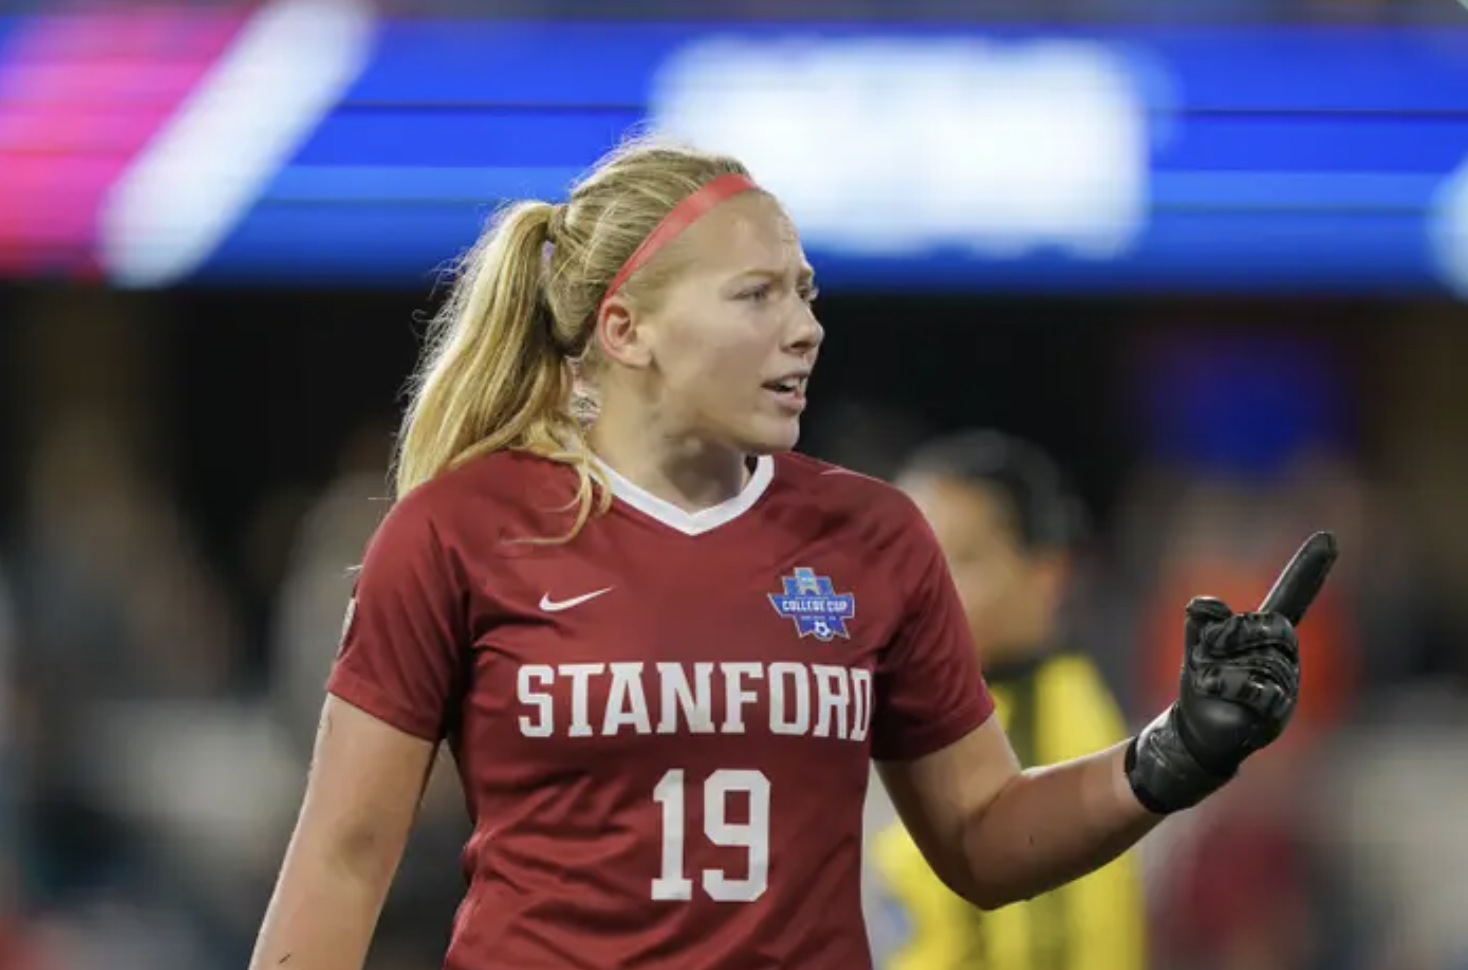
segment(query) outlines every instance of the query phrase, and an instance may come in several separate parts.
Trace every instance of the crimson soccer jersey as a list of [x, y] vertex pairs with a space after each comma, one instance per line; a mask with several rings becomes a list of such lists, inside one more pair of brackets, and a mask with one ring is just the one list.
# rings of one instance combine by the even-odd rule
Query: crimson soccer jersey
[[446, 960], [448, 970], [788, 968], [854, 970], [870, 966], [860, 900], [861, 820], [870, 759], [914, 759], [939, 749], [977, 728], [992, 711], [960, 605], [933, 537], [913, 505], [890, 486], [795, 454], [761, 458], [741, 495], [702, 513], [685, 513], [612, 474], [614, 505], [566, 545], [521, 542], [564, 534], [576, 478], [568, 468], [528, 455], [504, 452], [476, 460], [416, 490], [394, 507], [369, 546], [329, 691], [399, 729], [427, 740], [449, 739], [475, 826], [463, 859], [469, 883]]

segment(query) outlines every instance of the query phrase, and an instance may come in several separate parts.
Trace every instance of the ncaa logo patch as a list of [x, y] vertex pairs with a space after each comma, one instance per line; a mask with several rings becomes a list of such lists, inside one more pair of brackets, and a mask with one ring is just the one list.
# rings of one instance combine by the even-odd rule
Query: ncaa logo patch
[[853, 593], [836, 593], [830, 578], [818, 575], [810, 568], [797, 566], [792, 575], [781, 578], [783, 589], [781, 593], [767, 594], [772, 605], [780, 616], [793, 621], [800, 637], [813, 636], [824, 642], [829, 642], [838, 637], [850, 639], [847, 622], [854, 618], [856, 611], [856, 601]]

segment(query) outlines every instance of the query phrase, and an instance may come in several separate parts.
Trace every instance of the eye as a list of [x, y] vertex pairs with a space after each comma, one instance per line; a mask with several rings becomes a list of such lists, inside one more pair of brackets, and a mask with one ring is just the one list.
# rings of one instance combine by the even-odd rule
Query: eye
[[736, 298], [742, 301], [757, 303], [765, 302], [773, 291], [773, 283], [765, 282], [739, 293]]
[[814, 303], [820, 294], [820, 289], [813, 281], [802, 284], [798, 292], [802, 300], [808, 304]]

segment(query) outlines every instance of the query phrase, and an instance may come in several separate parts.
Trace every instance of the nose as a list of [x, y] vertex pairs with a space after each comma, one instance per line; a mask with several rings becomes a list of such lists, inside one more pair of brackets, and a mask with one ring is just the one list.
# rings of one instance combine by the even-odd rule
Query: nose
[[815, 352], [822, 343], [824, 336], [824, 329], [817, 319], [811, 306], [802, 302], [796, 312], [796, 319], [792, 322], [786, 349], [795, 354], [806, 355]]

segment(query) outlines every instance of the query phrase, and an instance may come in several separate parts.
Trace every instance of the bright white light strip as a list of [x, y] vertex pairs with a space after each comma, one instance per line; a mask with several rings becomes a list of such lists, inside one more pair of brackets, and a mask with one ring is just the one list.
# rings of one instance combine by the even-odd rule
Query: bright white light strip
[[356, 79], [369, 57], [376, 22], [370, 5], [359, 0], [276, 0], [255, 13], [220, 59], [108, 194], [100, 214], [99, 247], [103, 268], [115, 284], [136, 287], [163, 287], [185, 278], [208, 259]]
[[710, 36], [683, 47], [657, 70], [650, 106], [657, 129], [709, 149], [736, 154], [790, 208], [805, 237], [828, 251], [902, 257], [933, 246], [959, 247], [988, 257], [1009, 258], [1047, 249], [1090, 260], [1110, 260], [1130, 252], [1148, 226], [1151, 134], [1146, 85], [1152, 66], [1121, 47], [1078, 39], [1046, 39], [1009, 43], [964, 39], [895, 38], [880, 40], [798, 37], [779, 42]]
[[1427, 231], [1430, 250], [1438, 268], [1440, 278], [1460, 299], [1468, 299], [1468, 158], [1439, 185], [1428, 214]]

